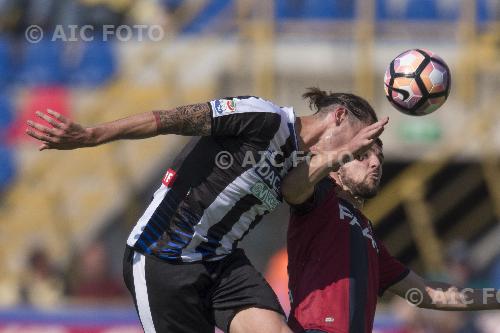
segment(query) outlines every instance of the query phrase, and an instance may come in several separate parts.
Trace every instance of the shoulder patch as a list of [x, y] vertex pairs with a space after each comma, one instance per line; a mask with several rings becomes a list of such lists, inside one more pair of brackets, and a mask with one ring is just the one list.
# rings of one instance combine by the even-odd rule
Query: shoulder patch
[[217, 115], [228, 114], [235, 112], [236, 108], [236, 103], [237, 99], [235, 98], [231, 98], [233, 99], [221, 99], [213, 101], [212, 104], [214, 110]]

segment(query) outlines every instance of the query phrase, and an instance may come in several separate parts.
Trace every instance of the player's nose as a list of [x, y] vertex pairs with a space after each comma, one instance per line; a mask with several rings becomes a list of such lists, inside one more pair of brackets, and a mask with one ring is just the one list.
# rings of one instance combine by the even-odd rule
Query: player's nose
[[371, 155], [369, 161], [369, 168], [373, 170], [378, 169], [381, 167], [381, 163], [379, 159], [376, 155]]

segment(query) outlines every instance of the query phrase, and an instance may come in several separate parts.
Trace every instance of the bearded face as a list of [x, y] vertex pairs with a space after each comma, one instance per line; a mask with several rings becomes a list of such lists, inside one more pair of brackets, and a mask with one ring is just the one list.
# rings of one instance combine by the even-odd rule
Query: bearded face
[[358, 196], [364, 199], [369, 199], [375, 197], [378, 191], [382, 174], [382, 168], [383, 156], [381, 147], [375, 145], [361, 157], [342, 166], [339, 170], [338, 174], [342, 183], [353, 195]]

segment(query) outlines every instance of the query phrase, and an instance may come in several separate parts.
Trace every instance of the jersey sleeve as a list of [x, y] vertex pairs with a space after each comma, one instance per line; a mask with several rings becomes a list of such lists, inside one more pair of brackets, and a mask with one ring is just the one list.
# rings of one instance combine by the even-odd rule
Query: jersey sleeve
[[379, 252], [379, 288], [378, 293], [380, 297], [390, 286], [391, 286], [397, 283], [403, 279], [409, 274], [410, 270], [399, 261], [390, 254], [386, 248], [383, 243], [377, 240], [378, 244]]
[[279, 129], [281, 122], [281, 117], [285, 116], [283, 111], [278, 106], [257, 97], [229, 97], [222, 99], [214, 100], [209, 102], [211, 108], [212, 124], [212, 136], [229, 136], [238, 137], [255, 144], [260, 145], [267, 145]]

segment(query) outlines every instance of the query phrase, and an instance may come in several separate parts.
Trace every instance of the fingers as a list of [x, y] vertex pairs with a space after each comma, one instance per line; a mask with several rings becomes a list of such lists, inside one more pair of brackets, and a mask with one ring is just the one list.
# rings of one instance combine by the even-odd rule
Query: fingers
[[52, 128], [49, 128], [40, 124], [34, 122], [30, 120], [28, 120], [27, 123], [27, 125], [34, 129], [35, 129], [40, 132], [41, 132], [50, 136], [56, 135], [56, 131]]
[[53, 138], [50, 136], [46, 134], [41, 133], [30, 129], [26, 129], [26, 134], [32, 137], [45, 143], [52, 142], [53, 142]]
[[[60, 128], [62, 127], [62, 123], [60, 122], [58, 122], [51, 117], [39, 111], [38, 110], [35, 114], [40, 118], [44, 120], [56, 128]], [[55, 112], [51, 110], [47, 110], [48, 113], [51, 114], [49, 111]], [[56, 114], [57, 114], [60, 116], [57, 112]]]
[[388, 125], [389, 119], [389, 117], [386, 117], [379, 121], [380, 122], [381, 122], [384, 127], [387, 123]]
[[381, 134], [384, 130], [386, 125], [388, 124], [389, 119], [390, 118], [386, 117], [385, 118], [364, 128], [363, 131], [365, 136], [369, 138], [375, 138], [381, 135]]
[[[50, 143], [57, 143], [59, 139], [58, 137], [67, 125], [68, 120], [62, 116], [58, 113], [52, 110], [47, 110], [47, 113], [53, 116], [52, 117], [44, 113], [39, 111], [35, 112], [36, 116], [50, 124], [53, 127], [48, 127], [34, 121], [30, 120], [26, 121], [29, 127], [26, 131], [26, 134], [44, 143], [39, 147], [39, 150], [51, 149]], [[60, 121], [58, 121], [53, 118], [56, 118]]]
[[55, 118], [61, 122], [65, 124], [69, 124], [69, 120], [67, 119], [63, 116], [57, 112], [54, 111], [50, 109], [47, 109], [47, 113], [51, 115]]
[[388, 124], [389, 118], [390, 117], [386, 117], [370, 125], [365, 127], [364, 130], [367, 131], [371, 131], [371, 130], [376, 128], [383, 127]]

